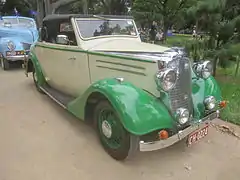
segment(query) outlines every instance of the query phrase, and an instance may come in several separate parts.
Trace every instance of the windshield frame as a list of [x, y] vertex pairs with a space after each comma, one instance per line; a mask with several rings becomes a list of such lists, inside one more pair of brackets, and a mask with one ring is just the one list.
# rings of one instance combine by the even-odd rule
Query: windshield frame
[[[137, 38], [139, 37], [139, 33], [136, 25], [134, 19], [117, 18], [102, 19], [101, 17], [95, 17], [91, 18], [76, 18], [75, 17], [74, 22], [76, 26], [76, 28], [81, 39], [87, 41], [85, 40], [90, 40], [103, 38], [107, 38], [122, 37], [133, 38]], [[114, 35], [106, 35], [94, 36], [86, 38], [85, 39], [82, 35], [77, 21], [79, 21], [80, 20], [90, 20], [88, 21], [95, 20], [111, 20], [109, 21], [113, 20], [115, 21], [119, 20], [119, 21], [123, 20], [127, 20], [132, 21], [134, 27], [136, 32], [136, 35], [120, 35], [122, 34]]]

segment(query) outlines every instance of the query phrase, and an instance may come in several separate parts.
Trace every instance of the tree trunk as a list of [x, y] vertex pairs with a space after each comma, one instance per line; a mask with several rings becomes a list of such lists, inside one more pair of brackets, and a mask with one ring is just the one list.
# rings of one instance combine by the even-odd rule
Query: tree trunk
[[81, 1], [83, 2], [83, 12], [84, 14], [88, 14], [88, 1], [86, 0]]
[[38, 16], [37, 17], [37, 24], [38, 28], [42, 27], [42, 21], [45, 15], [45, 11], [44, 0], [38, 0], [37, 3], [37, 12], [39, 12]]
[[218, 57], [215, 57], [213, 61], [213, 75], [215, 78], [216, 74], [217, 66]]
[[166, 42], [168, 30], [169, 26], [167, 22], [166, 24], [167, 20], [163, 19], [163, 42]]
[[237, 77], [240, 66], [240, 57], [238, 55], [236, 58], [237, 66], [235, 72], [235, 77]]

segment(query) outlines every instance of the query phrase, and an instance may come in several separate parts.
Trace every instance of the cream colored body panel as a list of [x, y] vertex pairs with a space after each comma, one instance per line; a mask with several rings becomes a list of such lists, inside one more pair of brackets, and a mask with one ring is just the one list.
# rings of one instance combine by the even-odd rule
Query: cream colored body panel
[[[90, 85], [90, 78], [89, 73], [88, 58], [86, 53], [76, 52], [70, 50], [79, 50], [79, 47], [59, 45], [54, 44], [55, 48], [59, 47], [61, 48], [65, 47], [67, 49], [63, 51], [49, 48], [47, 48], [36, 46], [36, 54], [40, 63], [44, 75], [47, 81], [50, 86], [63, 92], [76, 97], [82, 94]], [[48, 43], [38, 43], [43, 44], [53, 46], [52, 44]], [[69, 51], [66, 50], [69, 49]]]
[[[95, 51], [110, 51], [127, 52], [131, 51], [138, 52], [162, 52], [168, 50], [169, 48], [153, 44], [148, 43], [140, 42], [133, 38], [107, 38], [103, 41], [102, 41], [94, 46], [91, 46], [91, 43], [89, 42], [90, 45], [87, 45], [88, 50]], [[99, 41], [97, 40], [88, 40], [91, 41]]]
[[157, 87], [155, 82], [154, 80], [154, 76], [157, 71], [157, 67], [156, 63], [131, 60], [115, 58], [95, 55], [89, 55], [90, 63], [89, 62], [90, 67], [91, 77], [92, 82], [103, 79], [108, 78], [120, 78], [118, 77], [124, 78], [124, 81], [127, 81], [132, 83], [136, 86], [145, 90], [157, 96], [159, 96], [159, 91], [157, 91]]
[[[39, 42], [36, 44], [43, 44], [49, 46], [50, 48], [36, 46], [36, 54], [48, 84], [52, 87], [60, 91], [75, 97], [80, 96], [93, 83], [101, 79], [122, 77], [126, 81], [133, 83], [134, 85], [147, 91], [157, 96], [159, 96], [155, 82], [154, 77], [158, 67], [155, 60], [149, 61], [150, 62], [145, 61], [131, 60], [128, 58], [120, 58], [101, 55], [94, 55], [87, 52], [108, 51], [125, 52], [129, 51], [136, 52], [163, 52], [169, 48], [157, 45], [140, 42], [141, 41], [139, 36], [122, 36], [96, 37], [86, 40], [82, 39], [78, 28], [75, 19], [71, 19], [78, 46], [62, 45], [43, 42]], [[65, 49], [60, 51], [56, 48]]]

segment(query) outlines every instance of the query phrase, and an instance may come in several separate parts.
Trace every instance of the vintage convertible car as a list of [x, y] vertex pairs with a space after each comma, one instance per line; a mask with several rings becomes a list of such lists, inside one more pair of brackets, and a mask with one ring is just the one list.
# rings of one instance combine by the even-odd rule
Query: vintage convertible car
[[13, 62], [20, 61], [20, 62], [24, 60], [25, 56], [28, 56], [31, 44], [33, 44], [38, 38], [38, 31], [34, 19], [25, 17], [13, 16], [3, 16], [1, 20], [0, 21], [0, 56], [1, 66], [3, 70], [6, 70], [10, 68], [10, 64]]
[[182, 48], [170, 48], [141, 42], [133, 17], [118, 16], [74, 15], [50, 15], [44, 18], [39, 40], [31, 48], [29, 56], [25, 64], [26, 75], [32, 71], [33, 77], [37, 90], [46, 94], [64, 108], [80, 119], [83, 119], [95, 127], [104, 148], [112, 157], [118, 160], [123, 160], [133, 155], [135, 151], [152, 151], [168, 147], [181, 140], [186, 139], [189, 146], [204, 137], [208, 134], [209, 122], [218, 117], [221, 109], [226, 106], [226, 102], [222, 100], [221, 93], [215, 79], [211, 76], [212, 66], [209, 60], [193, 64]]

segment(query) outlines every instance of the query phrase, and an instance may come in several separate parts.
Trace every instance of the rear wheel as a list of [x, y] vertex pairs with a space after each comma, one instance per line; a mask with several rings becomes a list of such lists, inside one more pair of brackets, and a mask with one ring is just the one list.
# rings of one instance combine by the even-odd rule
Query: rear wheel
[[115, 159], [118, 160], [124, 160], [133, 156], [138, 149], [139, 141], [138, 137], [133, 135], [126, 131], [121, 122], [114, 108], [112, 107], [108, 101], [103, 101], [99, 102], [95, 109], [94, 116], [94, 121], [97, 129], [98, 135], [102, 145], [107, 153]]
[[38, 79], [36, 71], [34, 65], [33, 67], [32, 74], [34, 83], [37, 90], [41, 93], [43, 93], [43, 92], [40, 88], [39, 84], [38, 83]]
[[10, 68], [10, 64], [6, 59], [2, 58], [1, 61], [1, 66], [3, 70], [8, 70]]

